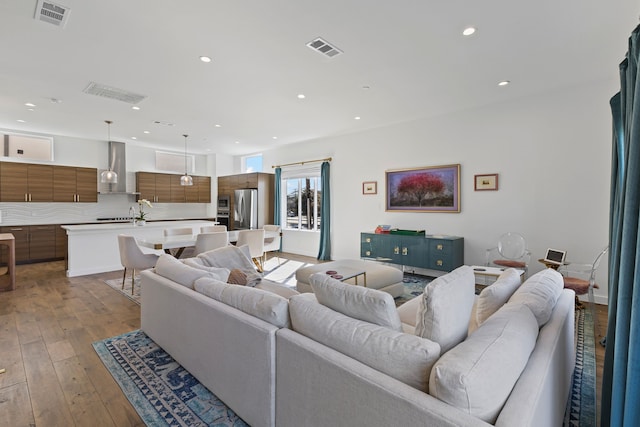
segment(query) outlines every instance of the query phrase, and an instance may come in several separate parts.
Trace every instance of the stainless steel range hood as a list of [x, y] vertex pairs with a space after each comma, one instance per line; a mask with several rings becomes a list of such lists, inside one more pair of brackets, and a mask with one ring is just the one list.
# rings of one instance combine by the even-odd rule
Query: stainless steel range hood
[[99, 182], [99, 194], [132, 194], [130, 195], [140, 194], [133, 191], [127, 191], [127, 180], [126, 157], [126, 147], [125, 143], [112, 141], [108, 141], [108, 153], [109, 165], [112, 171], [116, 173], [118, 177], [118, 182], [114, 184], [104, 183]]

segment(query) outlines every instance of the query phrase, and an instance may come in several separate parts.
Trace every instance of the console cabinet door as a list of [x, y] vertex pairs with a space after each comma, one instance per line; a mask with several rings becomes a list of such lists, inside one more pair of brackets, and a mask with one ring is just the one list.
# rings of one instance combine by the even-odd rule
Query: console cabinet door
[[55, 225], [38, 225], [38, 226], [29, 226], [29, 260], [34, 261], [52, 259], [56, 257], [55, 232]]

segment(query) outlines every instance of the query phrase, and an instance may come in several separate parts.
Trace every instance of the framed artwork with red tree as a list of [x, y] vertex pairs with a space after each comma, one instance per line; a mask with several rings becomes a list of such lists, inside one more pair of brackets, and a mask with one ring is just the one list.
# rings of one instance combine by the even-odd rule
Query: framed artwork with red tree
[[456, 213], [460, 212], [460, 164], [386, 171], [386, 211], [415, 212], [443, 212]]

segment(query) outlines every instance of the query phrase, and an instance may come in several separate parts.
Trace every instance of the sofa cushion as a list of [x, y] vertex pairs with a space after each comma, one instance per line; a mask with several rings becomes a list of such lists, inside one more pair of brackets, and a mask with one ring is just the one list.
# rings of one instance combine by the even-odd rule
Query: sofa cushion
[[172, 256], [167, 254], [162, 254], [158, 259], [154, 269], [157, 274], [189, 288], [193, 290], [193, 285], [196, 280], [202, 277], [207, 277], [217, 279], [220, 275], [217, 273], [213, 273], [202, 269], [191, 267]]
[[310, 284], [319, 303], [347, 316], [364, 321], [387, 327], [396, 331], [402, 331], [402, 325], [392, 296], [385, 292], [344, 283], [331, 277], [327, 274], [317, 273], [310, 276]]
[[435, 279], [426, 286], [420, 301], [420, 307], [417, 313], [415, 333], [423, 338], [427, 338], [440, 344], [442, 353], [444, 353], [467, 337], [470, 316], [475, 296], [475, 278], [472, 268], [468, 266], [462, 266], [451, 272]]
[[521, 284], [520, 274], [514, 269], [508, 268], [500, 274], [494, 283], [484, 288], [477, 299], [475, 312], [477, 324], [480, 325], [501, 307], [505, 304]]
[[537, 340], [538, 328], [536, 318], [526, 305], [508, 303], [491, 316], [471, 335], [464, 341], [443, 355], [432, 368], [429, 383], [429, 394], [445, 402], [487, 422], [493, 424], [526, 365]]
[[197, 292], [214, 299], [267, 322], [273, 325], [281, 328], [290, 326], [288, 303], [287, 299], [268, 291], [263, 290], [250, 287], [231, 285], [212, 278], [202, 278], [195, 281], [194, 287]]
[[437, 343], [412, 335], [394, 331], [388, 328], [349, 317], [318, 303], [313, 294], [301, 294], [290, 298], [290, 309], [292, 328], [299, 333], [352, 358], [368, 366], [422, 391], [427, 391], [429, 374], [431, 368], [440, 355], [440, 348]]
[[537, 273], [530, 277], [516, 290], [509, 300], [509, 302], [515, 302], [524, 304], [528, 306], [536, 317], [539, 327], [543, 326], [550, 318], [559, 296], [563, 289], [563, 276], [555, 270], [548, 268]]
[[294, 295], [300, 294], [294, 289], [277, 282], [272, 281], [267, 279], [262, 279], [259, 284], [255, 286], [256, 289], [260, 289], [274, 293], [283, 297], [287, 299]]
[[248, 245], [244, 245], [240, 247], [230, 245], [199, 254], [197, 258], [201, 259], [205, 265], [212, 267], [222, 267], [230, 270], [235, 269], [241, 269], [247, 276], [247, 286], [256, 286], [262, 278], [262, 274], [256, 271], [255, 266], [251, 260], [248, 250]]
[[213, 274], [219, 281], [227, 282], [230, 274], [230, 270], [226, 268], [220, 267], [212, 267], [205, 265], [203, 260], [198, 258], [185, 258], [187, 259], [181, 260], [185, 265], [207, 271]]

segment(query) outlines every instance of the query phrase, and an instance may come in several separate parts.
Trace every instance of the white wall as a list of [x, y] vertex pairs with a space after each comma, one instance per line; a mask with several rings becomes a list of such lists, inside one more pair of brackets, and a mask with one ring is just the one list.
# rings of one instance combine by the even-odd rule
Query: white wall
[[[380, 223], [406, 229], [425, 229], [427, 233], [457, 235], [465, 238], [465, 264], [480, 264], [484, 262], [485, 249], [495, 245], [500, 235], [509, 231], [523, 233], [533, 254], [529, 272], [534, 273], [544, 268], [538, 261], [548, 247], [567, 249], [570, 262], [591, 262], [608, 241], [611, 122], [608, 100], [617, 89], [617, 82], [607, 82], [523, 98], [506, 103], [434, 118], [410, 122], [350, 135], [328, 138], [308, 143], [291, 145], [264, 152], [264, 168], [277, 164], [331, 157], [332, 259], [359, 258], [359, 232], [371, 231]], [[385, 212], [385, 170], [452, 164], [461, 163], [461, 213], [407, 213]], [[474, 192], [474, 174], [499, 173], [499, 190]], [[601, 266], [598, 281], [597, 302], [606, 303], [607, 263]], [[284, 250], [295, 248], [297, 253], [302, 253], [296, 233], [292, 232], [283, 235]], [[378, 181], [378, 195], [362, 195], [362, 181]], [[303, 241], [314, 246], [304, 250], [305, 254], [317, 255], [317, 237], [314, 244], [306, 234]]]

